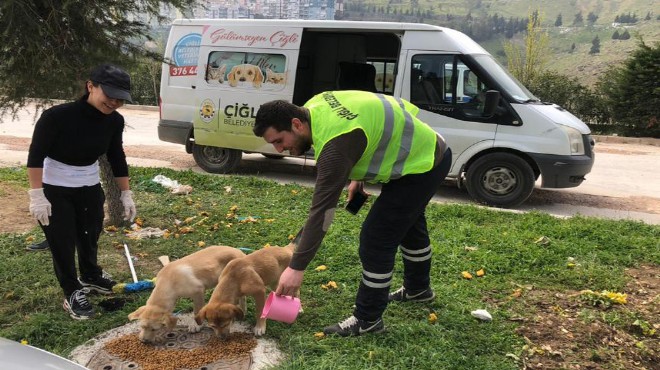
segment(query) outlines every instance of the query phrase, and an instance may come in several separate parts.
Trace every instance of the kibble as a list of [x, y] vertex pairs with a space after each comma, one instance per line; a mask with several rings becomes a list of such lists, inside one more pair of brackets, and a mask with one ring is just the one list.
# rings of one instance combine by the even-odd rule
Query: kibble
[[239, 357], [250, 353], [257, 344], [257, 340], [249, 333], [231, 333], [229, 337], [225, 340], [214, 337], [207, 342], [205, 346], [189, 350], [183, 349], [170, 349], [157, 347], [140, 341], [137, 334], [129, 334], [106, 343], [105, 348], [107, 352], [124, 360], [136, 363], [142, 370], [173, 370], [185, 368], [190, 369], [198, 368], [221, 360]]

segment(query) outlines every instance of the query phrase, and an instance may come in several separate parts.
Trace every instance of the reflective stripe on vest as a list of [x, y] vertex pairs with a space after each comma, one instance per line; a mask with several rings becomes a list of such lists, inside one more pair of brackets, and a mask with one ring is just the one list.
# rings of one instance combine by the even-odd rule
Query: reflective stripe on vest
[[[385, 118], [384, 125], [384, 130], [376, 150], [368, 167], [365, 177], [370, 178], [374, 178], [378, 175], [386, 154], [387, 149], [394, 130], [394, 111], [391, 102], [387, 99], [385, 95], [375, 94], [383, 104]], [[393, 179], [401, 177], [406, 157], [410, 150], [413, 138], [414, 128], [412, 117], [405, 107], [402, 101], [398, 98], [394, 98], [403, 112], [405, 119], [401, 143], [397, 157], [389, 177]]]

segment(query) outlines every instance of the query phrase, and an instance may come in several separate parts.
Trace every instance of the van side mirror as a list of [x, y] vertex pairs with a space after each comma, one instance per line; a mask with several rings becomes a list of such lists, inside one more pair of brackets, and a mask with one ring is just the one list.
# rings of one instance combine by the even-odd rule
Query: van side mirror
[[491, 116], [495, 115], [500, 99], [500, 92], [496, 90], [488, 90], [485, 94], [485, 98], [484, 111], [483, 115], [487, 117], [491, 117]]

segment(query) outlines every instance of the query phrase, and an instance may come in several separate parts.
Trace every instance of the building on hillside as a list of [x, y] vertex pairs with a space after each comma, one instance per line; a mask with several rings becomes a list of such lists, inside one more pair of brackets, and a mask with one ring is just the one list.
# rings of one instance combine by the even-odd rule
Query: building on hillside
[[198, 0], [198, 6], [193, 9], [190, 14], [182, 14], [171, 7], [161, 7], [161, 14], [171, 19], [180, 18], [210, 18], [243, 19], [257, 18], [276, 19], [324, 19], [331, 20], [335, 19], [335, 12], [339, 9], [343, 10], [343, 0]]

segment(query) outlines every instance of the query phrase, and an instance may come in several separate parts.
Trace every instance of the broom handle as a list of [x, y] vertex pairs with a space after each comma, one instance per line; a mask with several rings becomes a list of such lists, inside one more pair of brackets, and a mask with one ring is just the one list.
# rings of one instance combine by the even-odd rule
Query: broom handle
[[132, 277], [134, 283], [137, 283], [138, 281], [136, 274], [131, 257], [129, 251], [128, 247], [126, 243], [123, 244], [126, 257], [128, 261]]

